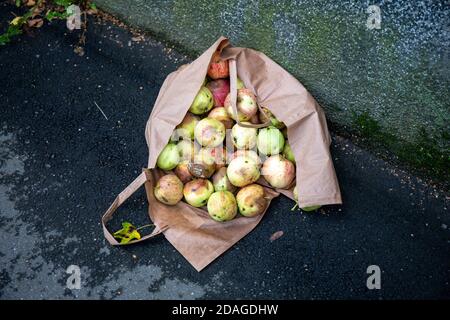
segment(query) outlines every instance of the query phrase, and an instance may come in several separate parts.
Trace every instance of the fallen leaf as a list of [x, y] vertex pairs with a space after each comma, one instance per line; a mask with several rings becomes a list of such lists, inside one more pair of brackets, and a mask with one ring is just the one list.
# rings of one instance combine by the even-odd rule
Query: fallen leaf
[[122, 229], [119, 230], [113, 234], [114, 238], [119, 239], [121, 244], [125, 244], [128, 243], [133, 240], [139, 240], [141, 237], [140, 233], [137, 230], [135, 226], [128, 222], [123, 222], [122, 225]]
[[35, 0], [28, 0], [26, 4], [26, 6], [31, 7], [35, 5], [36, 4]]
[[39, 18], [35, 19], [32, 19], [27, 22], [29, 27], [31, 27], [40, 28], [43, 24], [43, 19]]
[[77, 46], [74, 48], [74, 52], [80, 56], [83, 56], [85, 53], [84, 48], [81, 46]]
[[35, 7], [33, 11], [32, 10], [32, 15], [31, 17], [33, 18], [37, 16], [41, 15], [42, 11], [43, 13], [44, 7]]
[[22, 17], [20, 16], [18, 16], [14, 18], [10, 23], [11, 25], [16, 26], [20, 23]]
[[89, 9], [88, 8], [87, 12], [89, 15], [96, 14], [98, 12], [96, 4], [92, 2], [91, 4], [90, 2]]
[[144, 37], [140, 35], [141, 36], [135, 36], [130, 39], [135, 42], [140, 42], [144, 40]]
[[270, 238], [270, 242], [272, 242], [278, 239], [282, 236], [283, 236], [284, 232], [280, 230], [281, 231], [278, 231], [272, 234]]

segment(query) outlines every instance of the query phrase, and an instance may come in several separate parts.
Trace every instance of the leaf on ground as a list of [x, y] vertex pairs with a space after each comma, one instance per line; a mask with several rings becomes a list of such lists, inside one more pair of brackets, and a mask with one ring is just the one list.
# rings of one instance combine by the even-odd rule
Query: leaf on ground
[[140, 35], [136, 36], [135, 36], [130, 39], [134, 42], [140, 42], [144, 40], [144, 36]]
[[98, 11], [97, 7], [95, 3], [91, 3], [90, 2], [89, 7], [87, 11], [88, 14], [91, 15], [97, 13]]
[[16, 36], [22, 33], [22, 30], [20, 26], [10, 25], [6, 31], [5, 33], [0, 35], [0, 45], [4, 45], [10, 42], [12, 37], [15, 36]]
[[63, 6], [65, 8], [69, 7], [72, 3], [72, 0], [54, 0], [54, 3], [58, 5]]
[[62, 13], [54, 11], [50, 11], [50, 9], [46, 14], [45, 18], [50, 21], [54, 19], [66, 19], [67, 17], [67, 13]]
[[74, 51], [77, 55], [82, 56], [84, 56], [85, 52], [83, 47], [81, 46], [75, 46]]
[[22, 17], [20, 16], [18, 16], [14, 18], [10, 23], [10, 25], [16, 26], [20, 24], [22, 20]]
[[139, 240], [141, 237], [140, 233], [137, 230], [135, 226], [128, 222], [123, 222], [122, 225], [122, 229], [116, 231], [113, 235], [115, 239], [120, 240], [121, 245], [122, 244], [126, 244], [133, 240]]
[[39, 18], [34, 19], [28, 20], [28, 26], [31, 27], [40, 28], [43, 24], [43, 19]]
[[31, 7], [35, 5], [36, 3], [36, 1], [34, 0], [29, 0], [26, 2], [26, 6]]
[[31, 12], [31, 17], [34, 18], [34, 17], [42, 15], [42, 13], [45, 8], [43, 7], [35, 7]]
[[281, 231], [278, 231], [272, 234], [270, 238], [270, 242], [272, 242], [278, 239], [283, 236], [284, 232], [280, 230]]

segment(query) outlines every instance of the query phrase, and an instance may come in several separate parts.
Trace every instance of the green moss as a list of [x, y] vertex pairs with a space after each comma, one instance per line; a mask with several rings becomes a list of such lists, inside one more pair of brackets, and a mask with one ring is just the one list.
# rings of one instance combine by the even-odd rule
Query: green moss
[[[446, 185], [450, 179], [450, 148], [443, 152], [438, 145], [438, 141], [429, 134], [423, 126], [418, 131], [414, 143], [402, 141], [390, 133], [384, 131], [376, 120], [371, 117], [367, 112], [359, 114], [353, 113], [353, 124], [359, 135], [363, 136], [371, 145], [376, 147], [380, 146], [385, 147], [399, 158], [399, 160], [405, 162], [415, 168], [435, 178]], [[448, 134], [445, 134], [448, 140]]]
[[251, 7], [245, 8], [245, 15], [244, 19], [245, 23], [244, 27], [245, 31], [243, 35], [243, 39], [239, 42], [248, 43], [255, 43], [254, 39], [257, 39], [258, 48], [264, 48], [265, 52], [275, 52], [275, 35], [273, 25], [273, 20], [276, 9], [272, 6], [269, 5], [265, 6], [259, 5], [259, 21], [255, 21], [255, 11]]
[[365, 112], [359, 115], [356, 114], [356, 112], [353, 112], [353, 121], [356, 126], [359, 130], [364, 136], [378, 136], [381, 132], [380, 126], [379, 126], [378, 122], [371, 117], [368, 113], [369, 112]]
[[[99, 0], [95, 2], [130, 22], [146, 29], [159, 39], [176, 47], [193, 59], [212, 44], [220, 34], [227, 35], [235, 46], [255, 48], [265, 53], [301, 81], [323, 107], [331, 124], [342, 134], [358, 132], [358, 136], [367, 141], [379, 151], [389, 150], [401, 160], [444, 180], [449, 176], [449, 132], [447, 128], [450, 119], [448, 85], [446, 70], [444, 28], [440, 20], [428, 18], [444, 14], [442, 8], [430, 8], [432, 15], [420, 15], [421, 22], [412, 22], [409, 15], [398, 14], [398, 6], [383, 4], [382, 30], [367, 30], [366, 23], [367, 16], [365, 4], [353, 1], [344, 2], [307, 0], [299, 1], [279, 1], [269, 0], [261, 2], [236, 0], [222, 1], [198, 0], [194, 6], [189, 0], [173, 0], [168, 2], [136, 0]], [[422, 13], [423, 8], [413, 2], [403, 1], [411, 5], [411, 14]], [[432, 26], [426, 32], [421, 26], [428, 25]]]

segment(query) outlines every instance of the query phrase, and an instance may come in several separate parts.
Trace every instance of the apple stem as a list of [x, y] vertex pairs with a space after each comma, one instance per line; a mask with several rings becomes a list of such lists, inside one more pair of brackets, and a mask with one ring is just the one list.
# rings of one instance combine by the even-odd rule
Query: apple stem
[[137, 228], [135, 229], [138, 231], [147, 227], [150, 227], [155, 225], [153, 224], [146, 224], [148, 225], [144, 225]]

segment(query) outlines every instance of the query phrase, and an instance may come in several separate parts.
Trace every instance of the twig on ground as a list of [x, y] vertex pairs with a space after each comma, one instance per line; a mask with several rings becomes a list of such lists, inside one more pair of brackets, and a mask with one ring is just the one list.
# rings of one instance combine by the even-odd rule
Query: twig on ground
[[109, 120], [105, 113], [104, 112], [99, 106], [96, 102], [95, 100], [94, 103], [96, 107], [97, 107], [102, 114], [106, 120]]

